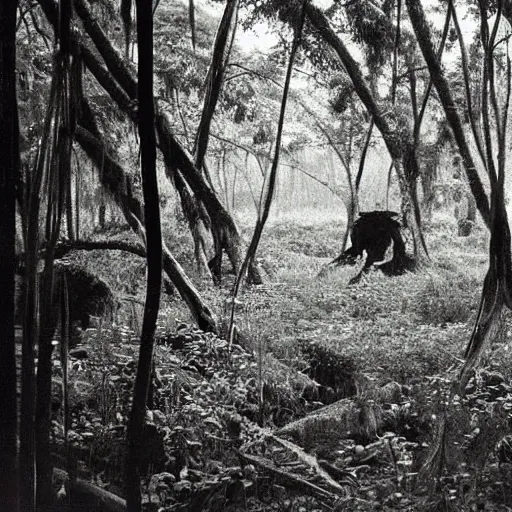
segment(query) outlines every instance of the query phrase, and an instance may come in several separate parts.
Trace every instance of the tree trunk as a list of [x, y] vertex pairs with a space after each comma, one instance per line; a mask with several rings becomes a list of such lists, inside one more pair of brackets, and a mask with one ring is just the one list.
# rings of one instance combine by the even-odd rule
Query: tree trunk
[[15, 73], [16, 63], [16, 18], [17, 0], [1, 0], [0, 7], [0, 124], [0, 181], [0, 210], [1, 214], [0, 233], [0, 410], [0, 509], [17, 511], [17, 484], [16, 480], [17, 432], [16, 370], [14, 319], [15, 289], [15, 253], [16, 185], [19, 179], [20, 168], [19, 153], [19, 132], [16, 93], [16, 77]]
[[423, 264], [428, 257], [428, 252], [421, 227], [421, 215], [417, 190], [417, 179], [419, 175], [419, 169], [414, 141], [406, 147], [402, 160], [402, 166], [394, 164], [398, 176], [401, 190], [402, 202], [402, 217], [405, 224], [411, 231], [413, 239], [414, 253], [417, 264]]
[[[222, 86], [225, 69], [231, 48], [227, 46], [229, 32], [235, 17], [235, 24], [238, 5], [238, 0], [228, 0], [220, 23], [218, 28], [213, 50], [212, 60], [208, 72], [208, 76], [202, 114], [196, 136], [194, 149], [195, 159], [195, 165], [198, 170], [202, 169], [207, 150], [209, 138], [211, 121], [215, 111]], [[225, 205], [228, 207], [228, 200]], [[237, 28], [234, 26], [233, 31]]]
[[350, 234], [352, 231], [357, 213], [356, 209], [356, 205], [350, 200], [346, 205], [347, 221], [346, 228], [343, 236], [341, 249], [340, 254], [343, 254], [346, 250]]
[[465, 203], [462, 209], [459, 205], [459, 215], [457, 216], [458, 232], [458, 236], [462, 237], [466, 237], [470, 235], [473, 229], [476, 218], [476, 202], [473, 195], [469, 192], [465, 194], [464, 200]]
[[77, 169], [75, 176], [75, 232], [76, 240], [80, 240], [80, 176], [80, 169]]
[[226, 206], [226, 210], [231, 214], [229, 200], [229, 188], [226, 161], [226, 154], [227, 152], [225, 148], [223, 148], [220, 167], [219, 170], [222, 176], [224, 193], [224, 201]]
[[453, 100], [450, 88], [442, 70], [441, 64], [436, 57], [432, 42], [431, 32], [423, 11], [421, 4], [418, 0], [406, 0], [410, 20], [416, 34], [417, 40], [429, 69], [430, 75], [438, 94], [462, 158], [470, 187], [475, 198], [477, 207], [486, 225], [490, 227], [490, 213], [489, 202], [481, 181], [478, 175], [475, 165], [463, 128], [461, 118]]
[[69, 240], [76, 240], [75, 234], [73, 218], [72, 195], [71, 180], [71, 176], [65, 178], [68, 180], [67, 185], [67, 194], [68, 200], [66, 204], [66, 224], [68, 235]]
[[389, 199], [391, 184], [392, 178], [392, 174], [394, 166], [393, 161], [392, 161], [388, 169], [386, 183], [385, 207], [385, 210], [389, 210]]
[[[242, 241], [235, 223], [220, 201], [216, 193], [208, 185], [199, 170], [195, 167], [191, 157], [172, 134], [164, 114], [158, 113], [156, 117], [156, 127], [159, 140], [159, 146], [163, 154], [167, 169], [178, 168], [196, 196], [204, 206], [211, 221], [215, 255], [209, 265], [215, 280], [220, 281], [220, 274], [222, 259], [222, 251], [225, 250], [235, 271], [238, 272], [242, 259]], [[253, 265], [249, 270], [249, 281], [260, 285], [262, 281], [257, 265]]]
[[432, 218], [433, 209], [433, 205], [435, 197], [435, 186], [434, 188], [437, 172], [437, 161], [434, 163], [428, 162], [424, 167], [421, 174], [421, 182], [423, 195], [421, 208], [422, 210], [423, 218], [430, 222]]
[[133, 395], [132, 407], [127, 429], [126, 490], [128, 512], [140, 512], [141, 508], [140, 471], [147, 398], [150, 380], [153, 355], [154, 337], [160, 301], [162, 270], [162, 242], [158, 186], [156, 168], [156, 140], [154, 128], [153, 69], [153, 20], [151, 0], [136, 0], [138, 56], [139, 138], [140, 136], [142, 185], [144, 200], [144, 213], [147, 251], [147, 286], [138, 363]]
[[50, 255], [46, 254], [46, 263], [41, 284], [40, 316], [41, 326], [38, 347], [38, 360], [36, 380], [37, 384], [35, 416], [36, 424], [36, 490], [37, 506], [42, 508], [51, 504], [53, 499], [52, 478], [53, 469], [50, 448], [51, 413], [52, 377], [52, 340], [58, 321], [57, 315], [58, 307], [58, 292], [61, 288], [61, 283], [56, 281], [58, 277], [54, 275], [53, 260], [53, 252], [50, 248]]
[[[74, 0], [74, 6], [77, 13], [81, 19], [88, 35], [97, 47], [106, 63], [109, 70], [116, 78], [131, 99], [137, 99], [137, 84], [133, 77], [127, 63], [117, 51], [110, 43], [99, 24], [91, 14], [87, 5], [86, 0]], [[48, 17], [49, 9], [54, 9], [54, 5], [50, 7], [51, 0], [45, 0], [43, 7], [43, 2], [40, 2]], [[56, 20], [54, 11], [50, 20], [54, 27]]]
[[416, 187], [417, 181], [416, 176], [417, 164], [415, 155], [411, 147], [401, 158], [394, 158], [390, 167], [388, 177], [388, 184], [386, 198], [386, 209], [388, 209], [388, 199], [391, 173], [393, 168], [397, 174], [401, 197], [401, 214], [402, 226], [408, 229], [412, 236], [414, 255], [417, 265], [422, 265], [428, 261], [428, 253], [421, 226], [420, 211], [419, 207]]
[[[81, 110], [80, 124], [75, 134], [75, 138], [89, 157], [96, 165], [97, 169], [103, 168], [100, 177], [103, 186], [108, 192], [112, 198], [121, 208], [130, 226], [137, 233], [143, 217], [140, 201], [131, 192], [132, 186], [130, 180], [119, 164], [111, 157], [109, 152], [101, 142], [100, 135], [96, 126], [94, 116], [88, 103], [84, 101]], [[188, 278], [179, 264], [174, 258], [168, 248], [164, 244], [163, 251], [163, 263], [165, 271], [187, 305], [199, 327], [205, 331], [216, 332], [216, 325], [211, 311]]]
[[103, 197], [99, 206], [98, 215], [98, 220], [99, 226], [102, 232], [105, 230], [106, 224], [106, 207]]
[[372, 135], [374, 124], [373, 118], [371, 118], [368, 128], [360, 159], [358, 170], [356, 177], [355, 184], [355, 189], [356, 195], [358, 195], [361, 181], [366, 161], [366, 158], [370, 143]]
[[201, 203], [196, 200], [180, 172], [177, 168], [170, 167], [166, 165], [166, 170], [167, 174], [172, 180], [179, 195], [183, 214], [187, 220], [194, 242], [194, 251], [197, 268], [199, 275], [205, 275], [213, 279], [208, 264], [206, 238], [211, 222]]

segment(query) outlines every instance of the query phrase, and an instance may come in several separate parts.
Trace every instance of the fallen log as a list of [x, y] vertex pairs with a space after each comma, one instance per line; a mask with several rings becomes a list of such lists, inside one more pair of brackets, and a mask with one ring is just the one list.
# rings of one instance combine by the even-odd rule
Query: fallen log
[[280, 469], [270, 461], [261, 457], [240, 452], [238, 452], [241, 458], [247, 462], [258, 467], [266, 473], [274, 477], [275, 481], [281, 485], [291, 490], [302, 494], [306, 494], [322, 501], [326, 501], [332, 504], [336, 502], [339, 496], [293, 474]]
[[67, 504], [63, 507], [63, 511], [67, 505], [69, 510], [90, 510], [96, 512], [126, 512], [126, 501], [118, 496], [97, 486], [83, 480], [79, 479], [71, 481], [67, 472], [58, 468], [54, 468], [54, 477], [60, 481], [69, 484], [69, 495], [62, 498]]

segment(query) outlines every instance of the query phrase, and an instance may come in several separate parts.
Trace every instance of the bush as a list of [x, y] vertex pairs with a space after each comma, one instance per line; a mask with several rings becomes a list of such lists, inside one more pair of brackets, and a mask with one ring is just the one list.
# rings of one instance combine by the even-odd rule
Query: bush
[[355, 395], [357, 392], [357, 368], [352, 358], [346, 356], [315, 342], [311, 342], [303, 345], [303, 351], [309, 361], [309, 367], [305, 373], [321, 385], [320, 395], [321, 399], [324, 403], [330, 403], [337, 400]]
[[431, 274], [422, 288], [416, 293], [412, 308], [423, 324], [438, 325], [467, 322], [475, 313], [478, 307], [479, 299], [479, 292], [481, 285], [476, 279], [460, 274], [451, 275], [437, 274]]

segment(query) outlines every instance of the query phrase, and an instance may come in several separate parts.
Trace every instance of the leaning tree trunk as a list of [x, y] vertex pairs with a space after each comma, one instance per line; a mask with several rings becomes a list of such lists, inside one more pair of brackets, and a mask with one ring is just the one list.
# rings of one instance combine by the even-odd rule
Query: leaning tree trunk
[[0, 410], [0, 510], [17, 510], [16, 458], [17, 446], [17, 417], [15, 339], [14, 324], [15, 284], [15, 254], [16, 184], [19, 179], [20, 166], [19, 155], [19, 132], [16, 93], [16, 45], [16, 18], [17, 0], [1, 0], [0, 5], [0, 99], [0, 157], [0, 210], [1, 214], [0, 233]]
[[[238, 0], [228, 0], [221, 20], [219, 25], [213, 50], [212, 60], [208, 71], [205, 95], [201, 118], [199, 124], [194, 145], [195, 163], [198, 170], [202, 169], [208, 146], [211, 122], [216, 108], [222, 87], [225, 70], [231, 48], [228, 44], [228, 38], [231, 27], [236, 23], [236, 15], [238, 7]], [[235, 31], [236, 25], [231, 29]], [[229, 201], [227, 199], [226, 207]]]
[[[230, 55], [233, 39], [236, 29], [238, 6], [238, 0], [228, 0], [218, 28], [213, 50], [212, 57], [207, 76], [202, 113], [195, 139], [194, 146], [195, 166], [198, 171], [206, 170], [205, 162], [210, 134], [210, 127], [217, 105], [224, 79], [225, 69]], [[222, 243], [224, 226], [213, 221], [209, 227], [212, 233], [215, 254], [210, 267], [215, 281], [220, 283], [221, 275], [221, 264], [223, 247]], [[238, 260], [232, 258], [233, 251], [229, 251], [230, 238], [228, 238], [226, 250], [235, 272], [240, 264]], [[225, 203], [226, 210], [231, 217], [232, 213], [229, 208], [229, 201], [227, 185]], [[202, 201], [195, 198], [197, 211], [201, 211], [203, 206]], [[230, 30], [232, 31], [231, 43], [228, 39]], [[197, 246], [200, 240], [196, 242], [196, 252], [202, 248]], [[197, 237], [196, 230], [193, 230], [193, 237]], [[210, 188], [214, 189], [210, 179]]]
[[191, 191], [178, 169], [173, 169], [166, 166], [167, 173], [171, 178], [179, 195], [183, 213], [188, 223], [194, 242], [194, 253], [198, 274], [213, 278], [208, 265], [206, 241], [206, 236], [211, 224], [210, 220], [202, 204], [195, 200]]
[[468, 181], [478, 209], [486, 225], [490, 228], [490, 213], [489, 202], [476, 168], [463, 128], [461, 118], [453, 99], [449, 84], [444, 75], [441, 65], [436, 56], [432, 41], [431, 32], [419, 0], [406, 0], [409, 16], [420, 47], [428, 67], [431, 79], [435, 87], [458, 148], [462, 158]]
[[[129, 224], [136, 233], [140, 233], [140, 228], [143, 218], [142, 207], [139, 200], [132, 193], [133, 186], [129, 177], [122, 168], [112, 157], [101, 141], [100, 135], [92, 112], [88, 103], [84, 100], [81, 110], [81, 115], [75, 138], [87, 155], [96, 165], [103, 186], [113, 199], [121, 208]], [[206, 331], [216, 332], [216, 325], [211, 310], [203, 300], [167, 247], [163, 245], [163, 262], [164, 270], [186, 303], [199, 327]]]
[[[215, 257], [209, 264], [215, 278], [220, 281], [221, 257], [224, 248], [235, 272], [239, 271], [242, 260], [242, 240], [232, 217], [223, 206], [215, 192], [208, 185], [203, 176], [195, 166], [191, 157], [178, 141], [173, 137], [167, 120], [164, 114], [160, 113], [156, 115], [156, 127], [158, 135], [160, 148], [163, 154], [167, 171], [178, 168], [186, 181], [204, 206], [212, 223], [216, 225], [216, 229], [212, 234], [214, 238]], [[262, 282], [257, 265], [252, 265], [249, 270], [249, 280], [258, 285]]]
[[[234, 221], [206, 181], [204, 175], [196, 167], [192, 158], [175, 138], [167, 124], [162, 122], [162, 114], [156, 116], [156, 128], [159, 135], [159, 146], [167, 166], [177, 167], [193, 192], [197, 200], [203, 204], [212, 222], [215, 226], [214, 239], [215, 256], [210, 266], [214, 272], [220, 270], [222, 251], [217, 248], [224, 249], [236, 273], [241, 265], [242, 252], [242, 240]], [[137, 123], [137, 114], [133, 107], [133, 102], [136, 98], [136, 82], [126, 64], [110, 42], [90, 13], [84, 0], [76, 0], [75, 6], [85, 28], [105, 62], [108, 72], [88, 46], [76, 38], [76, 51], [81, 53], [85, 64], [116, 103], [133, 121]], [[57, 22], [57, 12], [53, 0], [38, 0], [50, 22], [55, 26]], [[263, 282], [257, 265], [254, 261], [249, 270], [249, 281], [257, 284]], [[220, 274], [216, 277], [220, 280]]]
[[147, 286], [138, 363], [133, 395], [132, 406], [127, 431], [126, 484], [127, 512], [137, 512], [141, 511], [140, 469], [142, 458], [144, 426], [148, 391], [151, 378], [151, 371], [153, 356], [154, 336], [160, 300], [162, 265], [162, 242], [158, 187], [156, 167], [156, 140], [154, 128], [153, 67], [153, 21], [151, 0], [136, 0], [138, 59], [139, 132], [141, 152], [141, 168], [147, 253]]

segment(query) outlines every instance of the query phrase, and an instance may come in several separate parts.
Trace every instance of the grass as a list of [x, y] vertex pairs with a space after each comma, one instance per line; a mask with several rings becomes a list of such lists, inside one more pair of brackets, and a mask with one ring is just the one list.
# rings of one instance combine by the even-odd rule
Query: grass
[[[470, 334], [486, 269], [488, 237], [484, 228], [478, 227], [469, 238], [456, 237], [456, 222], [448, 215], [436, 214], [426, 233], [432, 264], [417, 273], [389, 278], [376, 271], [367, 274], [359, 284], [348, 287], [348, 280], [358, 272], [356, 267], [339, 267], [318, 278], [319, 271], [338, 254], [345, 226], [336, 215], [294, 212], [274, 217], [267, 225], [258, 252], [259, 261], [267, 276], [264, 285], [243, 289], [239, 297], [242, 303], [236, 316], [237, 325], [254, 340], [254, 351], [260, 350], [262, 343], [266, 351], [295, 368], [303, 369], [305, 363], [301, 347], [306, 342], [318, 342], [354, 360], [360, 370], [377, 376], [380, 381], [396, 380], [401, 382], [444, 371], [462, 353]], [[110, 253], [108, 259], [102, 254], [81, 257], [121, 295], [134, 295], [143, 302], [145, 274], [143, 261], [135, 256]], [[167, 242], [219, 319], [221, 325], [228, 314], [225, 304], [233, 278], [227, 275], [221, 289], [194, 277], [194, 267], [191, 257], [191, 240], [184, 222], [176, 222]], [[173, 328], [182, 322], [192, 323], [189, 312], [179, 297], [163, 296], [160, 323], [163, 329]], [[125, 301], [124, 319], [136, 324], [140, 319], [141, 308]], [[247, 215], [238, 215], [243, 235], [247, 240], [252, 233], [252, 222]]]
[[444, 371], [460, 356], [470, 335], [478, 304], [481, 285], [486, 267], [486, 237], [483, 229], [466, 239], [455, 237], [456, 225], [443, 216], [435, 219], [428, 235], [431, 249], [432, 265], [419, 272], [389, 279], [378, 272], [371, 272], [358, 285], [347, 287], [348, 281], [357, 271], [355, 267], [340, 267], [318, 278], [319, 271], [338, 254], [344, 228], [343, 224], [327, 217], [312, 222], [289, 216], [285, 222], [273, 222], [267, 226], [259, 251], [265, 268], [271, 270], [269, 279], [264, 286], [244, 290], [240, 297], [245, 311], [237, 318], [243, 329], [258, 331], [264, 326], [268, 349], [278, 358], [300, 367], [302, 363], [301, 343], [315, 341], [352, 358], [360, 369], [376, 376], [380, 381], [395, 380], [402, 382]]
[[[443, 372], [462, 354], [471, 333], [487, 263], [487, 233], [479, 226], [469, 238], [456, 237], [456, 225], [449, 215], [436, 214], [426, 233], [432, 263], [418, 272], [392, 278], [386, 277], [379, 272], [370, 272], [356, 285], [348, 287], [348, 281], [358, 272], [356, 267], [338, 267], [318, 278], [318, 273], [338, 254], [345, 226], [333, 215], [323, 214], [316, 217], [297, 213], [278, 216], [267, 224], [258, 252], [259, 260], [267, 275], [265, 285], [242, 289], [236, 322], [252, 343], [251, 349], [258, 353], [261, 349], [298, 370], [303, 370], [306, 364], [302, 348], [305, 343], [316, 342], [352, 360], [359, 370], [383, 382], [394, 380], [402, 383]], [[87, 262], [122, 295], [133, 294], [143, 301], [145, 274], [143, 261], [135, 256], [110, 253], [108, 258], [88, 254]], [[233, 277], [227, 275], [221, 288], [216, 288], [194, 276], [191, 258], [191, 240], [184, 223], [178, 221], [167, 242], [217, 316], [220, 324], [225, 323], [227, 315], [226, 300], [229, 296]], [[179, 297], [163, 296], [159, 325], [165, 331], [183, 323], [193, 323], [188, 310]], [[125, 320], [132, 324], [140, 323], [141, 307], [125, 301], [123, 311]], [[252, 224], [247, 217], [241, 216], [241, 229], [247, 240], [252, 233]], [[500, 350], [501, 358], [509, 360], [507, 351]], [[504, 332], [504, 339], [510, 339], [510, 333]]]
[[[242, 303], [236, 317], [237, 325], [254, 340], [254, 351], [263, 342], [267, 352], [298, 369], [303, 369], [305, 364], [301, 346], [308, 342], [318, 342], [354, 360], [360, 370], [376, 376], [381, 381], [396, 380], [400, 382], [445, 371], [462, 352], [471, 332], [487, 262], [487, 238], [485, 230], [480, 227], [468, 238], [456, 237], [456, 225], [449, 215], [436, 215], [426, 232], [432, 264], [417, 273], [389, 278], [378, 272], [370, 272], [359, 284], [348, 287], [348, 280], [358, 272], [356, 267], [339, 267], [318, 278], [318, 272], [338, 254], [345, 226], [335, 215], [304, 215], [298, 212], [279, 216], [267, 224], [258, 252], [259, 261], [267, 276], [264, 286], [244, 288], [239, 297]], [[145, 276], [144, 262], [135, 256], [110, 253], [108, 259], [100, 255], [88, 254], [85, 260], [122, 295], [134, 295], [143, 301]], [[194, 276], [194, 266], [190, 256], [191, 241], [184, 222], [178, 222], [170, 232], [167, 242], [223, 324], [228, 313], [224, 303], [229, 296], [233, 276], [226, 276], [224, 286], [216, 288]], [[165, 330], [182, 323], [192, 323], [192, 318], [180, 298], [163, 296], [160, 323]], [[125, 301], [124, 318], [137, 323], [141, 308]], [[243, 234], [247, 240], [252, 232], [252, 223], [247, 216], [238, 216]]]
[[[390, 279], [379, 272], [370, 272], [356, 285], [348, 286], [349, 279], [357, 273], [357, 267], [339, 267], [318, 277], [319, 272], [338, 254], [344, 224], [327, 215], [317, 218], [288, 215], [268, 223], [258, 252], [259, 260], [267, 274], [264, 285], [242, 288], [236, 315], [237, 326], [244, 333], [246, 354], [229, 360], [221, 349], [213, 347], [209, 342], [184, 355], [159, 346], [155, 352], [160, 373], [162, 399], [166, 400], [166, 424], [173, 433], [174, 421], [191, 432], [190, 447], [202, 443], [205, 452], [229, 467], [233, 464], [215, 429], [230, 422], [229, 415], [236, 411], [253, 422], [265, 417], [264, 426], [281, 426], [318, 406], [318, 395], [307, 398], [304, 391], [316, 385], [305, 375], [309, 362], [305, 347], [322, 347], [315, 354], [328, 354], [324, 359], [332, 380], [341, 380], [352, 393], [355, 386], [362, 393], [356, 400], [364, 400], [366, 383], [369, 390], [388, 383], [394, 389], [407, 389], [409, 394], [394, 408], [385, 410], [387, 424], [397, 435], [427, 431], [431, 428], [430, 419], [438, 401], [437, 386], [442, 390], [447, 381], [448, 370], [462, 355], [471, 333], [487, 264], [487, 237], [484, 229], [478, 229], [469, 238], [457, 238], [455, 223], [447, 216], [436, 216], [427, 234], [432, 263], [419, 271]], [[219, 325], [225, 325], [228, 313], [226, 306], [234, 276], [227, 275], [219, 289], [194, 277], [190, 240], [184, 226], [180, 224], [168, 242], [207, 302], [218, 316]], [[103, 254], [101, 261], [87, 261], [120, 294], [130, 291], [142, 303], [145, 277], [140, 270], [141, 260], [115, 257], [108, 259]], [[174, 331], [179, 324], [192, 324], [188, 310], [179, 297], [164, 297], [159, 318], [159, 334]], [[512, 354], [507, 344], [512, 334], [505, 324], [492, 351], [487, 352], [483, 364], [508, 376], [512, 368]], [[123, 320], [136, 334], [130, 333], [136, 345], [142, 310], [140, 304], [124, 303]], [[113, 381], [131, 383], [133, 367], [112, 365]], [[381, 469], [376, 469], [378, 474], [365, 473], [366, 482], [375, 490], [375, 478], [379, 477], [394, 489], [391, 476], [380, 475]], [[184, 363], [209, 369], [207, 379], [184, 370]], [[204, 432], [204, 416], [213, 416], [212, 432]], [[246, 239], [251, 235], [251, 224], [241, 224]], [[129, 390], [119, 394], [125, 401], [129, 399]], [[461, 427], [455, 434], [462, 436], [468, 433]], [[405, 452], [400, 455], [402, 461], [412, 456]], [[95, 388], [94, 392], [102, 396], [105, 392]], [[382, 510], [407, 510], [401, 507]], [[194, 338], [193, 330], [185, 335]]]

